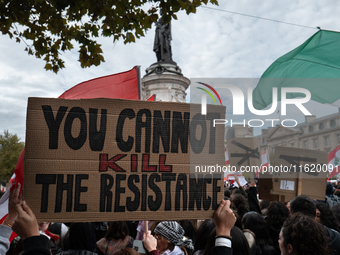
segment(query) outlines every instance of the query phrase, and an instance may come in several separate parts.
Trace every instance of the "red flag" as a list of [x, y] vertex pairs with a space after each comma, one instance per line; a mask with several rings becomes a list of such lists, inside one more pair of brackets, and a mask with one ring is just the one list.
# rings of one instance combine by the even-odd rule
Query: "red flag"
[[156, 101], [156, 94], [153, 94], [152, 96], [147, 99], [147, 101]]
[[23, 186], [24, 170], [24, 160], [25, 150], [23, 149], [19, 157], [14, 171], [15, 175], [15, 181], [13, 182], [18, 183], [18, 181], [21, 185], [21, 190]]
[[87, 81], [81, 83], [71, 88], [63, 93], [59, 98], [70, 99], [76, 99], [107, 98], [115, 98], [124, 99], [139, 100], [141, 99], [140, 74], [140, 66], [135, 66], [134, 68], [128, 71], [116, 74], [101, 77], [97, 78]]

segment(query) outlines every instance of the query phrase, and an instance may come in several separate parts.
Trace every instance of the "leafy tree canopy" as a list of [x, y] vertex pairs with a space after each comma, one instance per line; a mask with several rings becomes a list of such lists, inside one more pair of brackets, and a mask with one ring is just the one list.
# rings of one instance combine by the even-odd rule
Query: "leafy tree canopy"
[[20, 143], [19, 139], [16, 134], [12, 135], [8, 131], [4, 131], [4, 135], [0, 135], [0, 180], [3, 181], [8, 181], [12, 175], [13, 175], [16, 164], [21, 152], [24, 147], [24, 143]]
[[[96, 0], [1, 0], [0, 5], [0, 29], [2, 33], [19, 42], [23, 41], [26, 45], [25, 50], [30, 54], [45, 60], [45, 69], [56, 73], [65, 66], [60, 53], [71, 49], [75, 44], [79, 45], [79, 61], [82, 67], [98, 66], [104, 59], [101, 45], [97, 43], [95, 38], [101, 36], [108, 37], [112, 36], [114, 41], [121, 39], [126, 43], [135, 42], [135, 37], [140, 38], [152, 25], [158, 18], [158, 11], [161, 7], [164, 12], [163, 16], [164, 22], [169, 22], [171, 18], [177, 19], [176, 13], [181, 10], [185, 10], [187, 14], [195, 13], [198, 6], [210, 2], [217, 5], [217, 0]], [[146, 8], [146, 4], [151, 7]]]

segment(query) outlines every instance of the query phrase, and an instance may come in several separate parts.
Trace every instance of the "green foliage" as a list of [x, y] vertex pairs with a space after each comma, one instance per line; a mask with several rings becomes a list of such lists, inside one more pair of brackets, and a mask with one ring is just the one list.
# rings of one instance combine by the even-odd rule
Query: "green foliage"
[[[176, 13], [181, 10], [185, 10], [187, 14], [195, 13], [198, 6], [210, 2], [217, 5], [217, 0], [112, 0], [2, 0], [0, 3], [0, 31], [18, 42], [24, 42], [26, 45], [25, 50], [31, 55], [45, 59], [45, 70], [51, 70], [56, 73], [62, 68], [64, 68], [64, 62], [61, 57], [62, 53], [73, 48], [74, 43], [79, 45], [79, 61], [82, 67], [98, 66], [100, 63], [105, 61], [102, 52], [101, 45], [96, 42], [95, 38], [101, 36], [108, 37], [112, 36], [114, 41], [121, 39], [126, 43], [135, 42], [135, 38], [140, 38], [152, 25], [158, 18], [158, 9], [163, 8], [164, 12], [163, 18], [165, 22], [169, 22], [171, 18], [177, 19]], [[147, 2], [151, 6], [145, 11]]]
[[20, 143], [18, 138], [16, 134], [12, 135], [8, 131], [4, 131], [4, 135], [0, 135], [0, 179], [3, 180], [9, 180], [12, 175], [13, 175], [16, 164], [21, 152], [24, 147], [24, 144]]

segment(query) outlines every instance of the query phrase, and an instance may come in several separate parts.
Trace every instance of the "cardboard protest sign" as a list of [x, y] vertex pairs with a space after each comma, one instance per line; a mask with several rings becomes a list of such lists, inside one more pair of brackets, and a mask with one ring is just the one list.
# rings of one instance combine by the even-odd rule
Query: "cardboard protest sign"
[[259, 168], [261, 164], [260, 146], [258, 138], [235, 138], [227, 140], [227, 144], [229, 155], [230, 170], [234, 171], [251, 172], [255, 173], [255, 170]]
[[[212, 160], [216, 164], [224, 164], [224, 146], [222, 137], [224, 133], [224, 127], [211, 128], [211, 120], [199, 114], [200, 106], [197, 106], [197, 114], [193, 113], [193, 106], [188, 104], [121, 100], [117, 99], [86, 99], [78, 100], [29, 98], [27, 113], [26, 144], [24, 186], [23, 188], [24, 198], [31, 207], [39, 221], [72, 222], [126, 220], [165, 220], [210, 218], [223, 197], [223, 173], [190, 173], [192, 153], [203, 159], [208, 163]], [[209, 108], [222, 118], [226, 112], [224, 107], [213, 106]], [[198, 144], [194, 141], [204, 139], [204, 143]], [[199, 120], [193, 124], [194, 117]], [[195, 144], [195, 152], [191, 146]], [[190, 135], [195, 134], [195, 140]]]
[[270, 174], [261, 174], [260, 176], [259, 174], [258, 187], [259, 198], [263, 200], [274, 201], [280, 200], [279, 199], [279, 197], [280, 196], [271, 194], [272, 186], [273, 188], [272, 175]]
[[326, 188], [326, 180], [328, 171], [327, 160], [327, 153], [322, 151], [309, 150], [305, 149], [281, 147], [275, 147], [275, 163], [273, 169], [273, 175], [272, 179], [273, 183], [273, 189], [271, 190], [271, 194], [285, 196], [279, 200], [288, 201], [299, 195], [305, 195], [310, 197], [313, 199], [317, 199], [324, 200]]

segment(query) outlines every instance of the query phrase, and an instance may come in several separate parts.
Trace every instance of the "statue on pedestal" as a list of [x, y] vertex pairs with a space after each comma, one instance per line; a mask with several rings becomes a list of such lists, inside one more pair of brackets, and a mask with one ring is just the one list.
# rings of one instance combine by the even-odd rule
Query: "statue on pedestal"
[[[171, 35], [171, 22], [164, 24], [164, 22], [162, 18], [160, 18], [156, 23], [156, 30], [154, 44], [153, 50], [156, 54], [157, 60], [159, 62], [173, 62], [172, 58], [171, 45], [172, 36]], [[161, 9], [160, 13], [161, 17], [163, 15], [163, 11]]]
[[142, 79], [142, 92], [143, 100], [147, 100], [151, 95], [156, 95], [156, 101], [161, 101], [186, 102], [186, 89], [190, 86], [190, 81], [188, 78], [184, 77], [180, 68], [177, 63], [173, 61], [172, 56], [171, 40], [172, 40], [171, 26], [170, 22], [166, 24], [162, 18], [163, 14], [163, 10], [160, 10], [160, 17], [155, 24], [156, 26], [153, 50], [156, 54], [157, 62], [153, 63], [146, 69], [146, 73]]

